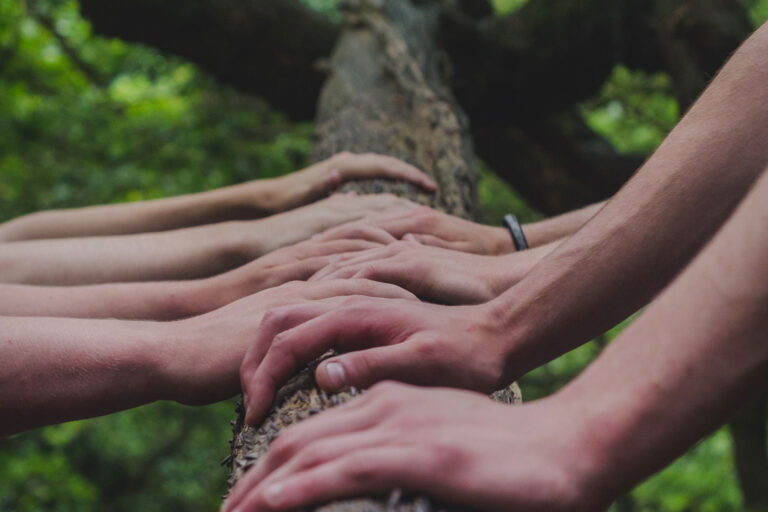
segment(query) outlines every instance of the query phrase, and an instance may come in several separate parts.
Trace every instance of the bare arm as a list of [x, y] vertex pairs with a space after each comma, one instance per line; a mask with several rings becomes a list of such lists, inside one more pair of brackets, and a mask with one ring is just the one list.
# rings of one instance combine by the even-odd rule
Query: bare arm
[[360, 398], [290, 428], [275, 441], [266, 456], [240, 480], [223, 507], [223, 511], [294, 510], [311, 504], [396, 488], [429, 494], [445, 502], [486, 510], [605, 510], [617, 497], [671, 461], [723, 422], [749, 397], [768, 387], [768, 273], [764, 272], [768, 249], [768, 171], [715, 238], [673, 283], [583, 374], [555, 395], [517, 407], [494, 404], [485, 396], [454, 390], [430, 390], [388, 383], [375, 386]]
[[414, 167], [395, 158], [372, 154], [341, 153], [304, 169], [279, 178], [258, 180], [204, 192], [163, 199], [97, 206], [75, 209], [43, 211], [15, 219], [0, 225], [0, 242], [41, 239], [118, 235], [155, 232], [234, 220], [247, 220], [274, 214], [301, 206], [321, 197], [335, 188], [342, 181], [355, 178], [377, 177], [407, 180], [432, 191], [436, 187], [430, 178]]
[[248, 221], [235, 221], [164, 232], [117, 236], [51, 240], [35, 240], [0, 244], [0, 282], [24, 284], [57, 285], [71, 285], [113, 282], [153, 281], [200, 278], [218, 274], [244, 264], [275, 249], [304, 240], [330, 227], [361, 218], [374, 212], [386, 210], [403, 211], [413, 208], [413, 204], [390, 195], [336, 195], [322, 201], [263, 219]]
[[580, 229], [605, 205], [607, 201], [594, 204], [544, 220], [532, 223], [524, 224], [523, 230], [530, 247], [536, 247], [561, 240], [575, 233]]
[[519, 374], [571, 349], [610, 327], [646, 303], [674, 277], [724, 222], [768, 163], [768, 146], [762, 142], [768, 138], [768, 89], [762, 86], [768, 79], [768, 65], [764, 58], [768, 49], [768, 27], [767, 23], [742, 45], [701, 97], [635, 177], [621, 190], [579, 231], [539, 264], [511, 291], [492, 304], [512, 333], [519, 368], [510, 368], [513, 374]]
[[0, 317], [0, 436], [52, 423], [101, 415], [157, 400], [174, 400], [188, 404], [205, 404], [232, 396], [239, 391], [238, 369], [244, 353], [265, 312], [272, 307], [327, 298], [360, 295], [414, 299], [411, 294], [392, 285], [360, 280], [341, 280], [318, 283], [293, 282], [252, 295], [204, 315], [174, 322], [151, 322], [105, 319], [85, 319], [30, 317]]
[[[649, 301], [693, 258], [744, 197], [768, 163], [768, 90], [762, 84], [768, 82], [768, 25], [764, 25], [737, 51], [712, 84], [642, 169], [580, 230], [542, 260], [520, 282], [498, 298], [480, 306], [400, 305], [392, 301], [362, 300], [302, 317], [301, 325], [279, 322], [296, 317], [301, 305], [281, 311], [262, 326], [252, 354], [246, 356], [242, 373], [243, 385], [255, 390], [249, 394], [249, 422], [256, 421], [271, 401], [274, 386], [290, 375], [291, 366], [279, 361], [279, 352], [291, 349], [296, 355], [293, 365], [309, 360], [330, 346], [349, 352], [323, 362], [316, 371], [318, 382], [328, 389], [367, 385], [385, 378], [432, 384], [443, 384], [488, 391], [583, 343], [612, 326]], [[272, 352], [267, 349], [279, 333], [280, 349]]]
[[32, 316], [86, 318], [111, 318], [145, 320], [171, 320], [185, 318], [209, 312], [254, 293], [295, 280], [304, 280], [327, 264], [334, 255], [378, 247], [379, 243], [363, 239], [322, 241], [310, 240], [280, 249], [231, 271], [211, 277], [197, 280], [126, 283], [111, 283], [77, 286], [47, 286], [0, 283], [0, 316]]

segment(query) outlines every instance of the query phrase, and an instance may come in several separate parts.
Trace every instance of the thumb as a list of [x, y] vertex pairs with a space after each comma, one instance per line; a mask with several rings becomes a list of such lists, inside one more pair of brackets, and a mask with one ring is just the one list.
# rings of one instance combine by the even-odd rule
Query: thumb
[[327, 391], [338, 391], [351, 387], [365, 388], [383, 380], [395, 380], [408, 382], [410, 377], [414, 375], [414, 363], [418, 360], [408, 354], [408, 350], [401, 344], [391, 346], [378, 347], [352, 352], [331, 358], [320, 364], [316, 370], [315, 377], [320, 387]]

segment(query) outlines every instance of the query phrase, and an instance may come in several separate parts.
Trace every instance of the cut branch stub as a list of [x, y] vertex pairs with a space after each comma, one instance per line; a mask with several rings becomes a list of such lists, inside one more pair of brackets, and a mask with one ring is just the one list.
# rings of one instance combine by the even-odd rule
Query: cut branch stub
[[467, 120], [444, 83], [442, 69], [445, 61], [435, 42], [438, 7], [430, 4], [416, 8], [406, 1], [386, 2], [384, 7], [373, 1], [356, 1], [346, 3], [347, 25], [340, 38], [330, 63], [330, 75], [320, 96], [317, 120], [318, 137], [313, 156], [317, 161], [342, 150], [389, 154], [414, 164], [432, 175], [440, 185], [437, 194], [429, 195], [405, 183], [396, 184], [379, 180], [349, 184], [344, 189], [362, 192], [391, 192], [466, 218], [474, 217], [477, 202], [476, 191], [477, 174], [475, 170]]
[[[415, 5], [407, 0], [359, 0], [345, 3], [346, 23], [329, 64], [329, 77], [321, 94], [318, 108], [317, 137], [313, 158], [317, 161], [340, 151], [375, 152], [395, 156], [416, 165], [434, 177], [439, 185], [439, 191], [431, 196], [409, 184], [378, 180], [365, 180], [348, 184], [343, 188], [361, 193], [382, 192], [394, 193], [466, 218], [472, 218], [477, 207], [476, 190], [477, 177], [467, 121], [444, 82], [444, 60], [435, 43], [439, 3], [422, 1]], [[319, 389], [313, 377], [316, 362], [280, 390], [271, 410], [258, 429], [243, 425], [242, 411], [234, 425], [232, 453], [227, 461], [231, 468], [230, 485], [234, 485], [248, 467], [265, 453], [273, 439], [284, 429], [300, 420], [351, 399], [360, 392], [353, 389], [335, 394], [327, 394]], [[331, 503], [315, 509], [327, 512], [397, 511], [401, 512], [445, 510], [425, 497], [404, 496], [396, 489], [383, 499], [368, 497]], [[513, 385], [493, 395], [494, 399], [508, 403], [520, 402], [519, 387]]]

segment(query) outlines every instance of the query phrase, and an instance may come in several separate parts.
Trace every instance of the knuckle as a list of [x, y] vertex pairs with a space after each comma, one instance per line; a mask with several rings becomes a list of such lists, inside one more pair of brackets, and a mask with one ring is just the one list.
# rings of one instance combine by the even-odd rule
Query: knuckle
[[447, 437], [438, 435], [433, 437], [426, 451], [426, 464], [435, 470], [443, 470], [450, 467], [454, 470], [464, 467], [467, 457], [462, 448], [456, 444], [455, 438]]
[[[379, 271], [377, 265], [373, 264], [368, 264], [358, 271], [356, 277], [360, 278], [361, 280], [374, 279], [378, 278]], [[365, 281], [366, 283], [365, 287], [369, 290], [373, 289], [373, 285]]]
[[281, 460], [282, 460], [288, 457], [293, 453], [295, 444], [295, 436], [290, 428], [279, 434], [272, 442], [269, 448], [269, 453], [273, 456]]
[[262, 319], [262, 327], [269, 329], [278, 329], [282, 324], [284, 320], [285, 316], [285, 310], [282, 308], [274, 308], [267, 310]]
[[364, 484], [374, 481], [378, 476], [376, 463], [368, 457], [358, 454], [353, 454], [346, 463], [344, 468], [341, 470], [344, 476], [353, 481]]

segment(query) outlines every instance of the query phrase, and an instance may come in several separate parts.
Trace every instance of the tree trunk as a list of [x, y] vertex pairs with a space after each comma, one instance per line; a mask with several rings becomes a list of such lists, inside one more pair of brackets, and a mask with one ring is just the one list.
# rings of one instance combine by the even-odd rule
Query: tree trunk
[[[441, 187], [435, 195], [428, 195], [408, 184], [371, 180], [349, 184], [344, 188], [362, 193], [391, 192], [463, 217], [472, 217], [476, 209], [476, 174], [467, 122], [444, 82], [444, 60], [436, 45], [438, 3], [420, 2], [416, 6], [407, 0], [357, 0], [346, 4], [345, 25], [330, 63], [329, 77], [320, 96], [317, 124], [318, 135], [313, 156], [316, 161], [342, 150], [357, 152], [373, 151], [399, 157], [420, 167], [433, 176]], [[242, 410], [235, 424], [232, 453], [228, 460], [231, 466], [230, 486], [266, 451], [271, 441], [286, 427], [310, 415], [351, 399], [361, 392], [354, 389], [329, 395], [319, 390], [313, 378], [314, 365], [280, 390], [273, 407], [261, 426], [254, 428], [243, 425]], [[388, 499], [361, 498], [328, 504], [316, 509], [326, 511], [427, 511], [439, 508], [426, 497], [402, 497], [399, 491], [393, 490]], [[509, 403], [520, 401], [519, 389], [514, 385], [493, 395], [495, 399]]]

